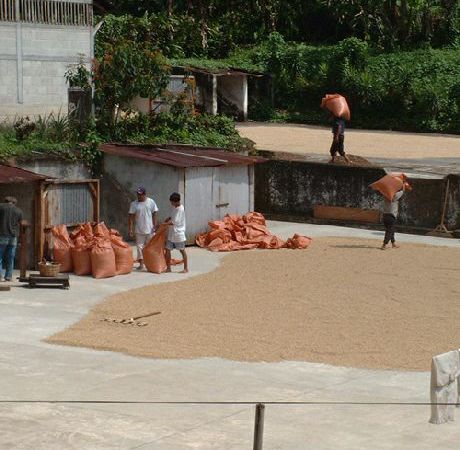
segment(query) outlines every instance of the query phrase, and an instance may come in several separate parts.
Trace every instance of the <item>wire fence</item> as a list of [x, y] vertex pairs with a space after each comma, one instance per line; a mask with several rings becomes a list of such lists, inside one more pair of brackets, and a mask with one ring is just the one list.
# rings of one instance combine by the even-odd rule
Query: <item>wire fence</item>
[[265, 415], [266, 406], [274, 405], [291, 406], [295, 405], [316, 406], [402, 406], [449, 406], [460, 406], [460, 403], [444, 403], [422, 402], [370, 402], [330, 401], [267, 401], [263, 402], [249, 401], [146, 401], [101, 400], [100, 400], [0, 400], [0, 404], [57, 404], [68, 405], [77, 404], [81, 405], [90, 404], [115, 405], [174, 405], [181, 406], [185, 405], [206, 406], [213, 405], [232, 406], [236, 405], [255, 406], [253, 450], [263, 450]]

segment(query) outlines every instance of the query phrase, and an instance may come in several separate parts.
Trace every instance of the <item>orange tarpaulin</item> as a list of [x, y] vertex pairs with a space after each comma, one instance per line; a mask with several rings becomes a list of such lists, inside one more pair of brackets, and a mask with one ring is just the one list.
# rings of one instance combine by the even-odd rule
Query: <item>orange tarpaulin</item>
[[310, 244], [312, 240], [308, 237], [296, 234], [291, 238], [285, 241], [278, 237], [271, 234], [266, 225], [265, 219], [263, 215], [254, 211], [243, 216], [231, 215], [226, 215], [222, 221], [213, 221], [209, 222], [210, 231], [196, 235], [196, 244], [201, 247], [206, 248], [212, 251], [232, 251], [257, 248], [270, 249], [288, 248], [295, 249], [306, 249]]

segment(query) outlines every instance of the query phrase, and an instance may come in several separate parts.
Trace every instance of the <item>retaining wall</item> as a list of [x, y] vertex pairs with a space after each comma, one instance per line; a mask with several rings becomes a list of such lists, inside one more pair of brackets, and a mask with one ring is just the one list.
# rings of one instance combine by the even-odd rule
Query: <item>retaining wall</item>
[[[255, 166], [255, 206], [257, 211], [283, 219], [308, 219], [313, 217], [313, 209], [315, 205], [350, 207], [382, 210], [383, 200], [381, 195], [367, 186], [385, 175], [384, 169], [376, 167], [343, 166], [312, 162], [273, 159]], [[431, 229], [439, 224], [445, 190], [446, 179], [412, 178], [408, 178], [413, 188], [413, 192], [406, 192], [400, 203], [400, 214], [398, 222], [402, 226]], [[460, 175], [449, 175], [450, 184], [445, 224], [451, 229], [460, 229]]]

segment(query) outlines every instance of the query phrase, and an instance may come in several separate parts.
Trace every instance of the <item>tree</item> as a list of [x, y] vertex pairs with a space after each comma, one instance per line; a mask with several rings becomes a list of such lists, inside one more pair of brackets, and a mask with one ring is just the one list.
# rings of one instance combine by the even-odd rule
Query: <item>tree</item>
[[126, 106], [135, 96], [140, 96], [154, 98], [160, 95], [166, 87], [169, 80], [170, 69], [164, 56], [159, 50], [150, 48], [149, 43], [140, 43], [128, 40], [124, 40], [113, 44], [108, 43], [104, 45], [104, 52], [103, 57], [96, 60], [94, 70], [94, 78], [96, 90], [96, 100], [103, 119], [112, 129], [116, 124], [118, 115], [115, 111], [117, 105], [121, 107]]

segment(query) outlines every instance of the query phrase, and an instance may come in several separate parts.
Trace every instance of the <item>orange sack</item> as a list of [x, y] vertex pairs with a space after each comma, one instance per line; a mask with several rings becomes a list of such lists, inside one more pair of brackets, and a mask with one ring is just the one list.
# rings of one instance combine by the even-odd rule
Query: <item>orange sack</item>
[[91, 254], [91, 241], [88, 242], [84, 237], [80, 235], [75, 239], [74, 244], [75, 246], [71, 250], [74, 272], [77, 275], [81, 276], [85, 275], [89, 275], [92, 273]]
[[71, 272], [73, 268], [71, 253], [71, 248], [74, 246], [69, 236], [66, 225], [58, 225], [51, 228], [51, 233], [53, 237], [53, 261], [60, 264], [60, 272]]
[[144, 263], [148, 271], [157, 274], [165, 272], [167, 267], [164, 252], [168, 229], [168, 225], [161, 224], [156, 232], [154, 236], [146, 245], [143, 250]]
[[116, 275], [116, 268], [115, 253], [112, 248], [110, 240], [102, 238], [95, 238], [94, 245], [91, 251], [92, 276], [97, 279], [112, 277]]
[[321, 108], [325, 109], [332, 113], [336, 117], [344, 119], [348, 121], [350, 120], [351, 116], [350, 110], [348, 104], [346, 100], [342, 95], [338, 94], [327, 94], [322, 100], [321, 104]]
[[87, 241], [90, 241], [93, 237], [93, 232], [91, 223], [87, 222], [89, 223], [85, 223], [78, 225], [70, 235], [71, 238], [74, 242], [79, 236], [83, 236]]
[[405, 182], [400, 175], [394, 175], [388, 174], [383, 177], [370, 185], [371, 188], [380, 192], [387, 200], [392, 201], [395, 194], [402, 189]]
[[111, 230], [110, 234], [111, 244], [115, 254], [116, 275], [130, 274], [132, 271], [134, 261], [131, 247], [124, 241], [116, 230]]
[[311, 244], [311, 238], [305, 236], [295, 235], [286, 241], [276, 236], [271, 234], [266, 225], [265, 219], [263, 215], [259, 213], [251, 212], [244, 216], [226, 215], [222, 221], [213, 221], [209, 222], [210, 231], [196, 235], [196, 244], [201, 247], [207, 248], [211, 251], [232, 251], [258, 248], [269, 249], [289, 248], [294, 249], [305, 249]]
[[107, 227], [104, 222], [100, 222], [95, 225], [93, 231], [95, 236], [102, 237], [107, 238], [105, 239], [110, 239], [111, 234], [110, 233], [109, 229]]

